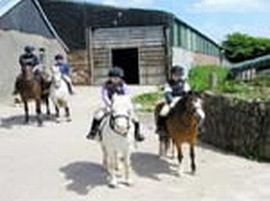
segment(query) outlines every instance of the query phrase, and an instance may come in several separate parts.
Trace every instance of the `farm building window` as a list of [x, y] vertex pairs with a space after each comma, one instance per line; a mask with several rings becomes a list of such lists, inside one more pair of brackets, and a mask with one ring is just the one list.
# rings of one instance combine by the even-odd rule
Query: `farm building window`
[[173, 45], [178, 47], [179, 46], [178, 43], [179, 38], [178, 31], [178, 25], [175, 23], [173, 27]]

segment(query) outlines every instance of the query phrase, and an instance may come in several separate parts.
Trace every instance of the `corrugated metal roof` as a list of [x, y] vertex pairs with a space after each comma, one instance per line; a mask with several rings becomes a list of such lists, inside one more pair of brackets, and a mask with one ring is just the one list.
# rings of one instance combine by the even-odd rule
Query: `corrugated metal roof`
[[260, 57], [250, 60], [245, 61], [232, 66], [231, 70], [234, 71], [243, 71], [249, 69], [255, 69], [259, 70], [261, 69], [270, 68], [270, 55], [267, 55]]
[[23, 0], [0, 0], [0, 17], [1, 17], [5, 14], [11, 9], [15, 6], [20, 2]]
[[115, 27], [157, 26], [164, 25], [162, 26], [170, 27], [174, 21], [176, 21], [188, 27], [214, 45], [220, 48], [220, 46], [213, 40], [199, 31], [178, 18], [173, 14], [165, 11], [159, 10], [145, 9], [127, 8], [90, 3], [90, 1], [80, 0], [38, 0], [47, 16], [50, 21], [66, 43], [71, 49], [84, 49], [86, 45], [85, 29], [86, 27], [99, 28]]
[[[44, 21], [48, 28], [55, 37], [63, 46], [67, 51], [69, 49], [59, 36], [52, 25], [51, 24], [43, 10], [39, 3], [39, 1], [35, 0], [30, 0], [34, 5], [37, 9], [40, 14], [41, 17]], [[8, 14], [11, 9], [15, 8], [19, 3], [23, 3], [25, 1], [21, 0], [0, 0], [0, 18], [4, 17], [4, 15]]]

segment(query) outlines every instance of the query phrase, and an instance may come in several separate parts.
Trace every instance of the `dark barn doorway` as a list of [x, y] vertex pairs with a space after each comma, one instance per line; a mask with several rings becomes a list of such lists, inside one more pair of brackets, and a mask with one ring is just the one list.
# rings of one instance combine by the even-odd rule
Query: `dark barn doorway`
[[116, 49], [112, 50], [112, 62], [113, 66], [117, 66], [121, 67], [124, 71], [125, 75], [125, 81], [129, 84], [139, 84], [139, 68], [138, 53], [138, 49], [136, 48], [131, 48], [127, 49]]

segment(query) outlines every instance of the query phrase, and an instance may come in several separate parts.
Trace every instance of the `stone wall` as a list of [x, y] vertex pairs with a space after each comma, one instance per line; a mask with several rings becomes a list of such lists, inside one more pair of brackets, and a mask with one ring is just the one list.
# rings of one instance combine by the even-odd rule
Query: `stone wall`
[[261, 102], [240, 100], [223, 96], [217, 96], [209, 94], [205, 94], [205, 109], [206, 113], [205, 130], [201, 137], [202, 141], [212, 144], [220, 148], [248, 157], [252, 157], [270, 160], [270, 103], [265, 103]]
[[68, 59], [69, 63], [72, 67], [72, 81], [74, 85], [89, 85], [91, 82], [91, 75], [89, 67], [89, 65], [87, 57], [87, 51], [83, 50], [76, 50], [78, 51], [73, 51], [68, 54]]
[[29, 45], [33, 46], [37, 48], [44, 47], [46, 50], [46, 65], [51, 66], [54, 62], [54, 55], [58, 53], [66, 54], [62, 46], [58, 42], [57, 40], [53, 39], [45, 38], [45, 37], [33, 34], [28, 34], [16, 31], [6, 31], [0, 30], [0, 64], [1, 62], [0, 69], [0, 101], [11, 98], [11, 96], [14, 86], [14, 82], [17, 76], [20, 71], [20, 67], [18, 61], [19, 55], [23, 52], [24, 46]]

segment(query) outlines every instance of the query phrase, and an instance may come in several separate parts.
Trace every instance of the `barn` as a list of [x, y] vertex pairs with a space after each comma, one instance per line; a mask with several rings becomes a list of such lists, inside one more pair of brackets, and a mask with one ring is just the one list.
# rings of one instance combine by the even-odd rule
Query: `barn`
[[18, 57], [22, 52], [25, 45], [31, 45], [37, 48], [45, 48], [47, 53], [48, 61], [47, 65], [51, 65], [52, 61], [51, 59], [55, 53], [60, 52], [65, 53], [67, 47], [57, 34], [55, 30], [46, 17], [38, 1], [34, 0], [0, 0], [0, 59], [1, 63], [0, 70], [0, 99], [6, 99], [12, 92], [15, 78], [21, 70], [18, 61]]
[[164, 83], [171, 66], [178, 64], [188, 68], [202, 64], [220, 64], [220, 46], [208, 37], [170, 13], [154, 10], [132, 9], [119, 8], [72, 1], [52, 0], [39, 0], [40, 3], [48, 18], [70, 50], [69, 58], [74, 70], [76, 83], [78, 76], [84, 77], [81, 81], [99, 85], [106, 79], [108, 68], [116, 65], [121, 67], [125, 72], [126, 81], [130, 84], [137, 84], [148, 85]]

